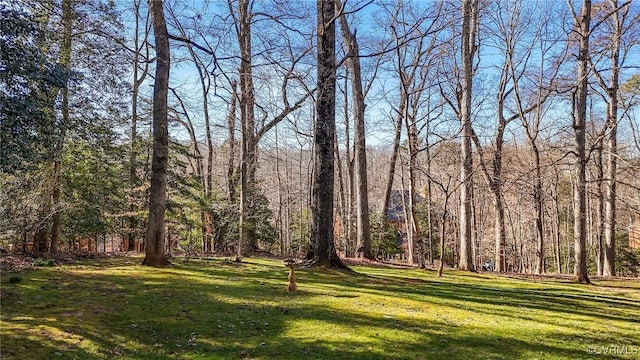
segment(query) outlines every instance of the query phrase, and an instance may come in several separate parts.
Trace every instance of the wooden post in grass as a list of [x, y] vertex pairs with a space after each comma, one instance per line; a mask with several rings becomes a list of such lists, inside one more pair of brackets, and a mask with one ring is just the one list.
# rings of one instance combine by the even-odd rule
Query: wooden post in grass
[[299, 268], [302, 264], [301, 262], [297, 262], [296, 260], [292, 259], [285, 259], [287, 260], [283, 260], [283, 264], [290, 269], [288, 277], [289, 282], [288, 287], [288, 292], [296, 292], [297, 290], [296, 278], [295, 273], [295, 269]]

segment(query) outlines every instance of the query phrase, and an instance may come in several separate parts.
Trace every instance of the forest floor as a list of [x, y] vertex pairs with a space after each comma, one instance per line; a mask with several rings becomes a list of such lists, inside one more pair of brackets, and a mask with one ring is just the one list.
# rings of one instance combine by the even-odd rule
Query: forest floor
[[140, 266], [141, 257], [110, 257], [82, 260], [49, 267], [42, 266], [1, 272], [0, 358], [5, 359], [413, 359], [533, 359], [640, 358], [640, 281], [636, 279], [596, 280], [593, 285], [573, 284], [564, 279], [544, 278], [522, 278], [448, 271], [439, 279], [433, 271], [410, 268], [352, 265], [358, 275], [322, 270], [298, 270], [298, 293], [287, 293], [287, 270], [279, 260], [248, 258], [239, 263], [223, 260], [174, 260], [171, 267], [159, 269]]

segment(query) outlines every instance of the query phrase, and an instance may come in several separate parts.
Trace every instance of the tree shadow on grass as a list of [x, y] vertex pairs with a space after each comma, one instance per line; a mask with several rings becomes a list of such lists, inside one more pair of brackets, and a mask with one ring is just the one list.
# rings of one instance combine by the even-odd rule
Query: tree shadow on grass
[[[514, 311], [544, 310], [560, 316], [579, 306], [586, 307], [588, 316], [599, 316], [606, 312], [590, 299], [585, 300], [577, 296], [565, 300], [543, 292], [492, 286], [434, 282], [398, 282], [397, 278], [372, 279], [322, 271], [300, 272], [301, 291], [298, 295], [286, 293], [286, 268], [249, 263], [231, 267], [222, 263], [209, 266], [198, 264], [175, 264], [172, 268], [155, 270], [133, 266], [123, 268], [123, 262], [104, 263], [105, 271], [81, 267], [25, 273], [24, 284], [3, 306], [2, 317], [3, 324], [2, 345], [3, 358], [12, 359], [34, 358], [87, 359], [119, 358], [130, 359], [209, 359], [246, 358], [273, 359], [389, 359], [550, 358], [585, 358], [590, 356], [586, 349], [576, 349], [574, 335], [559, 332], [552, 334], [555, 339], [524, 339], [494, 332], [484, 334], [480, 328], [452, 324], [445, 321], [429, 321], [407, 318], [386, 318], [368, 311], [366, 302], [361, 309], [344, 310], [332, 307], [325, 295], [341, 301], [356, 301], [361, 294], [369, 293], [389, 299], [396, 297], [431, 303], [435, 306], [458, 306], [462, 303], [496, 305], [501, 310], [490, 310], [476, 306], [469, 310], [518, 318]], [[45, 326], [61, 332], [61, 338], [21, 331]], [[63, 338], [70, 334], [83, 340], [72, 346]], [[605, 319], [621, 320], [623, 312], [619, 309]], [[596, 342], [598, 337], [585, 334], [581, 339]], [[297, 328], [307, 329], [301, 334]]]
[[292, 358], [331, 359], [464, 359], [474, 358], [499, 359], [528, 358], [534, 357], [575, 359], [589, 357], [588, 348], [576, 349], [569, 345], [565, 347], [551, 345], [543, 339], [533, 339], [529, 341], [491, 334], [475, 334], [466, 328], [452, 325], [442, 321], [433, 321], [425, 323], [418, 320], [387, 318], [349, 311], [331, 311], [334, 309], [320, 309], [303, 306], [295, 309], [290, 315], [298, 321], [313, 321], [328, 329], [340, 329], [331, 335], [319, 337], [288, 333], [269, 340], [264, 348], [258, 348], [251, 354], [257, 358], [283, 357]]
[[[600, 346], [605, 347], [609, 344], [636, 346], [640, 343], [640, 333], [638, 323], [640, 316], [640, 302], [628, 299], [593, 293], [582, 293], [578, 290], [566, 289], [562, 287], [554, 287], [550, 284], [544, 289], [523, 289], [521, 284], [511, 287], [502, 284], [494, 286], [485, 283], [479, 285], [473, 284], [410, 280], [408, 283], [395, 277], [391, 283], [385, 277], [377, 277], [369, 280], [365, 277], [355, 286], [350, 289], [349, 281], [340, 282], [349, 293], [370, 294], [388, 298], [397, 297], [430, 304], [435, 308], [448, 307], [452, 309], [462, 309], [478, 315], [486, 315], [489, 320], [498, 317], [512, 321], [523, 321], [523, 327], [527, 324], [545, 324], [552, 327], [556, 341], [584, 345], [584, 351], [574, 355], [586, 356], [587, 345]], [[327, 280], [311, 278], [306, 279], [321, 288]]]
[[[640, 316], [631, 317], [626, 311], [630, 311], [640, 315], [640, 302], [633, 299], [586, 292], [581, 289], [569, 289], [550, 286], [543, 289], [524, 289], [520, 287], [509, 287], [502, 285], [492, 285], [487, 282], [475, 284], [456, 282], [432, 281], [412, 278], [371, 276], [366, 275], [362, 281], [356, 285], [358, 291], [369, 289], [376, 291], [385, 291], [396, 294], [403, 294], [407, 296], [415, 296], [426, 299], [446, 300], [455, 303], [473, 303], [511, 308], [538, 310], [553, 312], [559, 314], [570, 314], [587, 316], [616, 321], [640, 323]], [[342, 283], [346, 286], [354, 286], [347, 281]], [[369, 277], [373, 281], [366, 281]], [[472, 277], [467, 281], [473, 281]]]
[[[107, 355], [97, 357], [93, 354], [87, 352], [82, 349], [73, 349], [67, 343], [59, 341], [48, 341], [44, 344], [43, 341], [27, 339], [25, 337], [14, 334], [2, 334], [2, 340], [3, 344], [0, 352], [2, 359], [93, 359], [104, 359]], [[20, 343], [16, 345], [12, 344]]]

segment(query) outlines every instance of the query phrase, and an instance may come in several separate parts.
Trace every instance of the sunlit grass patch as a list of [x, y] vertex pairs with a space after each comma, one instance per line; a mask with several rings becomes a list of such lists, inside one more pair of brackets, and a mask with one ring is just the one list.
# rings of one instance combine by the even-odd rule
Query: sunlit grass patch
[[3, 359], [43, 358], [60, 359], [230, 359], [245, 358], [268, 359], [443, 359], [536, 359], [610, 358], [609, 349], [623, 349], [613, 357], [633, 359], [640, 355], [640, 285], [634, 280], [596, 281], [594, 286], [584, 286], [551, 279], [527, 279], [449, 271], [440, 279], [432, 271], [355, 266], [359, 276], [324, 270], [298, 271], [298, 293], [287, 293], [287, 269], [276, 260], [249, 259], [239, 263], [222, 260], [175, 260], [173, 267], [156, 269], [140, 266], [141, 258], [112, 258], [56, 267], [37, 268], [21, 273], [22, 282], [9, 284], [10, 274], [2, 274], [1, 350]]

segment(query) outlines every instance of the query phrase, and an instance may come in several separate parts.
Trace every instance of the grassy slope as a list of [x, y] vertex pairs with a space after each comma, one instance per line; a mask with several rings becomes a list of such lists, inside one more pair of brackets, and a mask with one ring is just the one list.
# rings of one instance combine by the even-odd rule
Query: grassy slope
[[606, 351], [618, 351], [617, 358], [640, 358], [640, 281], [597, 282], [595, 287], [551, 281], [537, 281], [452, 272], [439, 280], [432, 272], [408, 269], [355, 267], [362, 275], [354, 276], [324, 271], [298, 271], [299, 293], [286, 293], [287, 271], [280, 262], [251, 258], [240, 264], [220, 261], [177, 261], [169, 269], [153, 269], [139, 266], [140, 258], [117, 258], [51, 268], [41, 268], [24, 272], [20, 284], [8, 284], [10, 274], [2, 273], [1, 354], [2, 359], [96, 359], [113, 358], [136, 359], [301, 359], [541, 359], [612, 358]]

